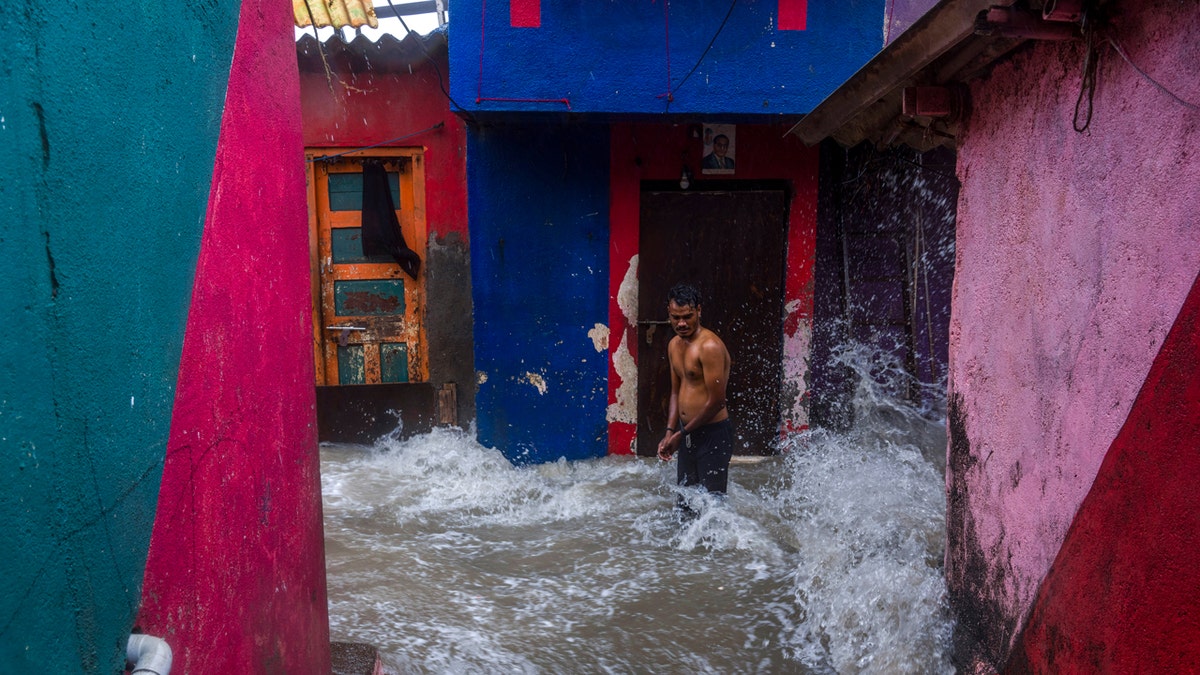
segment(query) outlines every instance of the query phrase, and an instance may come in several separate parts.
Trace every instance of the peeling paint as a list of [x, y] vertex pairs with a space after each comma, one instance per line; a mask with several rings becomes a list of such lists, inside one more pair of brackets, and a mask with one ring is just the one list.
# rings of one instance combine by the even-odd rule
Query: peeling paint
[[527, 371], [520, 381], [525, 382], [535, 387], [542, 396], [547, 392], [547, 385], [543, 377], [539, 374], [529, 371]]
[[802, 303], [800, 299], [794, 299], [786, 303], [785, 308], [784, 307], [787, 316], [790, 316], [798, 311], [801, 307]]
[[[781, 405], [785, 431], [801, 431], [809, 427], [808, 392], [809, 360], [811, 351], [812, 331], [811, 320], [802, 320], [798, 324], [794, 333], [790, 335], [784, 334], [783, 355], [783, 367], [784, 373]], [[788, 303], [788, 312], [794, 311], [796, 302]]]
[[595, 350], [601, 353], [607, 350], [609, 345], [609, 339], [610, 331], [608, 327], [600, 323], [596, 323], [592, 329], [588, 332], [588, 336], [592, 339]]
[[611, 423], [620, 422], [636, 425], [637, 396], [637, 365], [628, 347], [627, 337], [623, 336], [618, 348], [613, 354], [613, 365], [621, 382], [615, 391], [615, 402], [610, 404], [607, 409], [606, 416], [607, 421]]
[[476, 382], [480, 385], [485, 384], [488, 380], [488, 376], [486, 372], [482, 371], [476, 371]]
[[628, 269], [619, 287], [617, 299], [618, 306], [626, 319], [632, 322], [637, 319], [638, 293], [638, 275], [639, 255], [635, 254], [630, 258]]

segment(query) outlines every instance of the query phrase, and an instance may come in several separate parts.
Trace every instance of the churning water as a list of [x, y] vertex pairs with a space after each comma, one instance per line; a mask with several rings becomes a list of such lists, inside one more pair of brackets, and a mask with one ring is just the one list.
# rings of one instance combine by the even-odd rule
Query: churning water
[[944, 485], [940, 463], [945, 451], [944, 420], [937, 412], [907, 405], [888, 395], [901, 371], [880, 357], [846, 354], [847, 363], [859, 373], [855, 428], [844, 434], [812, 432], [787, 441], [784, 454], [757, 464], [734, 464], [725, 503], [689, 493], [702, 515], [682, 525], [673, 513], [675, 467], [649, 458], [617, 458], [514, 468], [496, 451], [479, 446], [471, 433], [445, 429], [405, 441], [385, 440], [374, 446], [323, 446], [322, 464], [331, 627], [334, 639], [372, 643], [383, 652], [387, 669], [400, 673], [950, 673], [948, 650], [952, 627], [945, 608], [943, 579]]

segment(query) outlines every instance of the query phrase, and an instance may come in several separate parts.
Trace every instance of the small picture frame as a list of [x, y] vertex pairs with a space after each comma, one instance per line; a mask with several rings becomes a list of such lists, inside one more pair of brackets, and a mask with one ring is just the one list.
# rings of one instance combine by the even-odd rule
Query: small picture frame
[[701, 163], [701, 173], [708, 175], [733, 175], [736, 170], [736, 125], [728, 124], [704, 124], [702, 134], [703, 147]]

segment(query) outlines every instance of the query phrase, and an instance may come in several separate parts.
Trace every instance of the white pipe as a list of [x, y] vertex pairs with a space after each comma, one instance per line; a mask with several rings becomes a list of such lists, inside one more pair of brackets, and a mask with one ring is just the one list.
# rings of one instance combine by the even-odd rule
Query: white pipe
[[127, 661], [135, 664], [131, 674], [169, 675], [172, 663], [172, 652], [168, 644], [162, 639], [148, 635], [140, 634], [131, 634], [127, 646]]

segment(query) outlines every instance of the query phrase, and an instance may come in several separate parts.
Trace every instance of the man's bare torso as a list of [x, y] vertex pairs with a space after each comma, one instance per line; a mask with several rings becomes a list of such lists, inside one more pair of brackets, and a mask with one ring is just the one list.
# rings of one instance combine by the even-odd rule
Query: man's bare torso
[[[678, 336], [672, 339], [669, 348], [669, 354], [671, 366], [680, 382], [678, 400], [679, 414], [684, 426], [702, 412], [705, 407], [709, 394], [706, 384], [704, 365], [702, 355], [704, 348], [719, 350], [720, 357], [717, 363], [720, 372], [711, 374], [727, 385], [730, 372], [730, 360], [724, 344], [716, 334], [707, 329], [701, 329], [698, 335], [690, 341]], [[720, 422], [728, 418], [727, 408], [723, 407], [706, 423]]]

